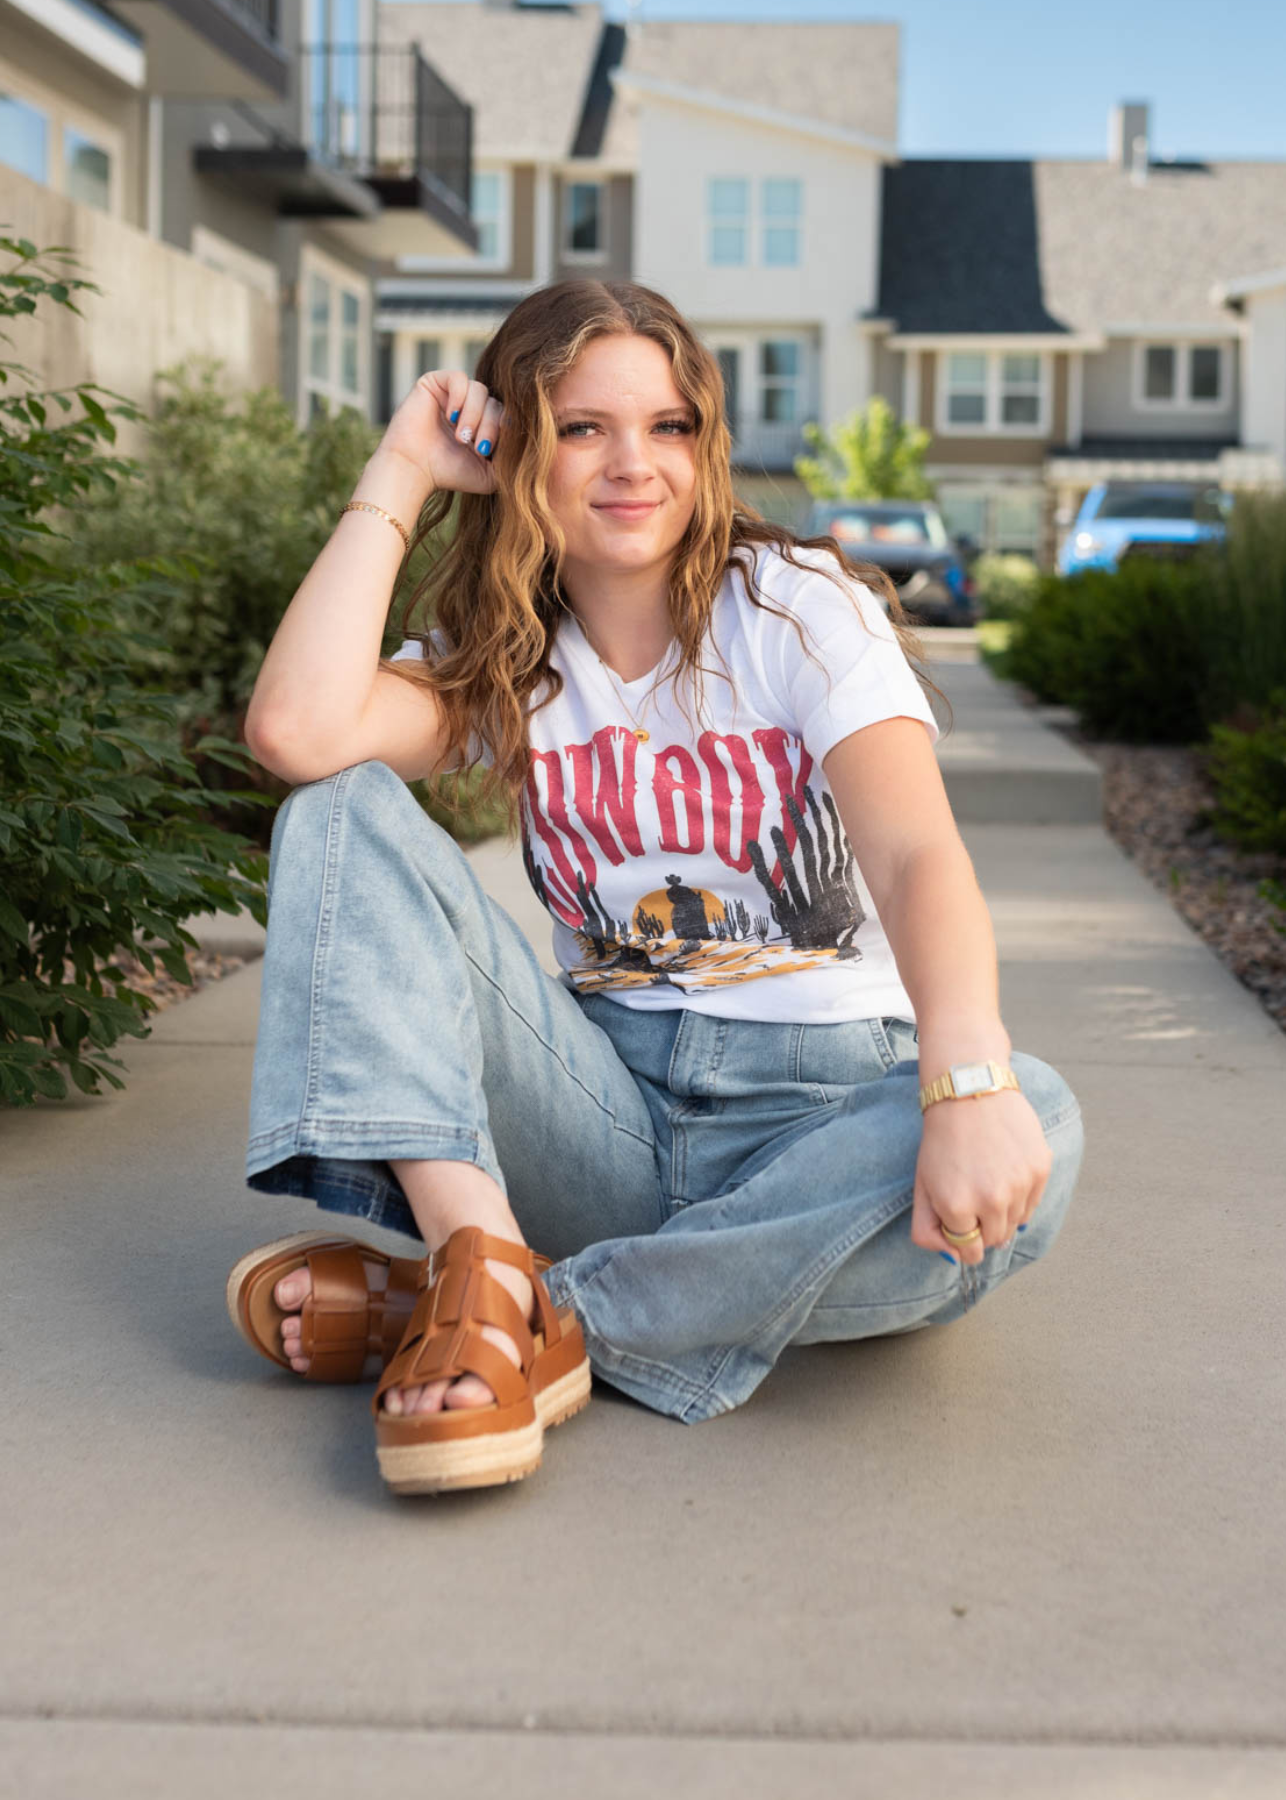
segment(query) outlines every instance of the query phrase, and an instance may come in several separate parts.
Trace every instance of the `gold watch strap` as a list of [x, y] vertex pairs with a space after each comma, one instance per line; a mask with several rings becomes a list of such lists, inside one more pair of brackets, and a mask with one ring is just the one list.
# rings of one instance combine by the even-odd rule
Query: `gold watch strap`
[[[1010, 1067], [989, 1059], [983, 1064], [958, 1065], [919, 1089], [919, 1103], [922, 1113], [931, 1104], [944, 1099], [957, 1099], [976, 1098], [1008, 1088], [1021, 1091], [1019, 1081]], [[958, 1093], [954, 1078], [956, 1069], [973, 1069], [985, 1066], [991, 1072], [992, 1084]]]

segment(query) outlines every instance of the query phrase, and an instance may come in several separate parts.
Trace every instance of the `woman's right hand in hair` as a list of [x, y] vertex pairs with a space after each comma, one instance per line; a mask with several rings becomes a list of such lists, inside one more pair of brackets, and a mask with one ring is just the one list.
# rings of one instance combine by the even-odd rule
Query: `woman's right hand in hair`
[[432, 489], [486, 494], [495, 491], [496, 483], [492, 460], [503, 421], [502, 407], [483, 385], [461, 371], [435, 370], [422, 375], [392, 416], [377, 451], [398, 455], [415, 465], [432, 484]]

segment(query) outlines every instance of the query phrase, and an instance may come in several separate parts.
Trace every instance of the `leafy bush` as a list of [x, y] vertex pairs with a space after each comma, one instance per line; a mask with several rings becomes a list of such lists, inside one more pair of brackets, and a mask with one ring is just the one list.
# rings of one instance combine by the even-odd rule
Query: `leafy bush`
[[164, 644], [154, 658], [154, 673], [181, 688], [183, 722], [200, 730], [217, 729], [236, 736], [258, 671], [280, 618], [329, 536], [376, 442], [375, 430], [352, 409], [319, 417], [302, 433], [280, 393], [271, 388], [231, 397], [220, 386], [219, 365], [208, 359], [195, 359], [156, 377], [161, 396], [156, 413], [147, 423], [143, 476], [79, 516], [76, 534], [80, 554], [109, 562], [129, 556], [161, 556], [178, 561], [185, 571], [164, 621]]
[[[175, 602], [174, 571], [163, 559], [88, 560], [67, 554], [62, 526], [71, 513], [117, 494], [139, 478], [136, 464], [101, 451], [116, 435], [108, 413], [139, 419], [134, 405], [92, 383], [64, 391], [39, 390], [24, 365], [0, 361], [0, 385], [20, 378], [23, 388], [0, 394], [0, 852], [5, 858], [5, 887], [0, 902], [0, 1098], [18, 1104], [67, 1095], [67, 1078], [85, 1094], [123, 1085], [108, 1049], [124, 1035], [145, 1036], [154, 1001], [129, 989], [106, 959], [128, 949], [151, 971], [158, 959], [178, 981], [190, 981], [182, 950], [196, 942], [181, 922], [196, 911], [250, 909], [262, 922], [264, 861], [248, 844], [202, 818], [211, 797], [181, 747], [178, 700], [148, 688], [145, 674], [161, 643], [144, 620]], [[77, 311], [72, 292], [99, 290], [67, 271], [68, 255], [0, 237], [0, 250], [15, 260], [0, 273], [0, 317], [21, 318], [48, 302]], [[208, 736], [200, 750], [243, 773], [249, 757], [233, 743]]]
[[994, 619], [1013, 619], [1022, 615], [1030, 606], [1040, 585], [1040, 572], [1035, 562], [1024, 556], [1011, 554], [983, 553], [973, 562], [970, 572], [975, 584], [979, 606], [983, 617]]
[[[105, 563], [136, 555], [164, 557], [179, 575], [144, 672], [177, 688], [186, 745], [208, 785], [223, 790], [229, 785], [222, 765], [202, 753], [199, 741], [209, 732], [239, 740], [256, 677], [281, 616], [337, 524], [338, 516], [378, 441], [379, 432], [352, 409], [319, 416], [302, 432], [281, 395], [272, 388], [234, 396], [224, 391], [218, 363], [198, 357], [157, 377], [161, 398], [155, 417], [146, 422], [146, 458], [142, 478], [78, 515], [75, 556]], [[459, 810], [450, 807], [445, 784], [414, 784], [425, 808], [464, 842], [477, 841], [499, 830], [498, 814], [475, 805], [472, 783], [461, 784]], [[272, 819], [249, 809], [255, 798], [220, 793], [216, 818], [266, 845]], [[401, 576], [390, 618], [400, 617], [399, 594], [414, 591], [453, 525], [449, 519], [432, 539], [418, 545]], [[288, 786], [252, 763], [249, 781], [271, 803], [285, 797]], [[383, 644], [386, 653], [397, 647], [401, 635], [392, 624]]]
[[1218, 833], [1246, 850], [1286, 854], [1286, 688], [1274, 693], [1271, 714], [1258, 727], [1243, 731], [1227, 724], [1212, 727], [1209, 768], [1216, 792], [1216, 803], [1211, 812], [1211, 822]]
[[1016, 621], [1000, 672], [1032, 689], [1042, 700], [1074, 706], [1086, 730], [1127, 741], [1188, 742], [1203, 735], [1207, 645], [1203, 633], [1210, 577], [1196, 565], [1127, 560], [1117, 571], [1085, 570], [1065, 578], [1044, 574], [1028, 609]]
[[1030, 687], [1041, 698], [1074, 706], [1088, 731], [1129, 741], [1194, 742], [1204, 739], [1213, 725], [1234, 720], [1241, 709], [1266, 707], [1274, 689], [1286, 684], [1286, 497], [1247, 495], [1239, 498], [1231, 514], [1227, 544], [1207, 547], [1187, 563], [1128, 558], [1115, 570], [1085, 570], [1068, 577], [1042, 576], [1030, 608], [1018, 616], [1007, 652], [994, 662], [999, 672]]

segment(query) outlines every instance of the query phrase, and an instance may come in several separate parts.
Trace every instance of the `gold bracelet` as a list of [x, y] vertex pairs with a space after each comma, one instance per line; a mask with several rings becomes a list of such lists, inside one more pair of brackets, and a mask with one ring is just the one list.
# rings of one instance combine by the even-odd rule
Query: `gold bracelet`
[[392, 524], [402, 537], [407, 554], [410, 553], [411, 546], [409, 534], [400, 521], [390, 513], [378, 506], [368, 502], [350, 501], [341, 508], [341, 514], [350, 510], [363, 510], [379, 516]]

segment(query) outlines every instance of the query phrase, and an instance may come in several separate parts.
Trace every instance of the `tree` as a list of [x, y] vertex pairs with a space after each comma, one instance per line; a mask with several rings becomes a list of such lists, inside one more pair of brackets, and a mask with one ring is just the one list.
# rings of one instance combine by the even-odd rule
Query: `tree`
[[804, 437], [818, 455], [797, 457], [793, 468], [811, 495], [817, 499], [932, 499], [934, 488], [924, 473], [923, 459], [932, 435], [926, 429], [898, 421], [886, 399], [877, 395], [827, 432], [815, 424], [804, 425]]

